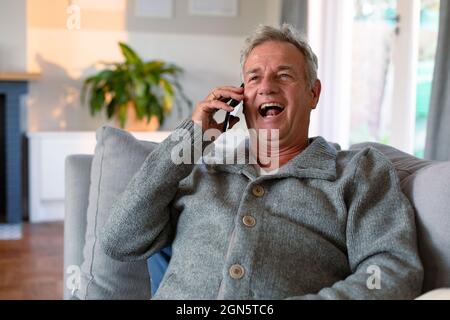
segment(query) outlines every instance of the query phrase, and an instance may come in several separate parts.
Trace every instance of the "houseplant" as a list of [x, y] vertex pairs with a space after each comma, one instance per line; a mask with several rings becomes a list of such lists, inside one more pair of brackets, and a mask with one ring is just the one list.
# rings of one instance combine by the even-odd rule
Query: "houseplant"
[[143, 61], [134, 50], [124, 43], [119, 43], [121, 52], [124, 57], [124, 61], [119, 63], [102, 63], [107, 67], [98, 73], [85, 79], [81, 92], [81, 101], [84, 105], [88, 99], [91, 116], [95, 116], [104, 109], [108, 119], [115, 118], [121, 128], [124, 128], [131, 115], [135, 114], [137, 120], [144, 120], [148, 123], [156, 118], [160, 122], [158, 126], [163, 124], [166, 115], [171, 112], [174, 102], [181, 109], [182, 104], [187, 104], [191, 109], [192, 103], [183, 92], [182, 88], [178, 81], [178, 76], [182, 73], [182, 69], [175, 65], [161, 60]]

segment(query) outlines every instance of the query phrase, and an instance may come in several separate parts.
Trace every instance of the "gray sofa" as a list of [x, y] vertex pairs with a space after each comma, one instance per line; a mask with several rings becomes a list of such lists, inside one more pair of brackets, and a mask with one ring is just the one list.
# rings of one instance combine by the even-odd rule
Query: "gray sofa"
[[[104, 126], [97, 131], [97, 145], [94, 155], [71, 155], [66, 158], [65, 185], [64, 260], [64, 298], [93, 299], [150, 299], [150, 284], [146, 261], [128, 262], [115, 261], [104, 255], [96, 239], [103, 223], [108, 215], [110, 205], [117, 195], [123, 191], [129, 181], [156, 144], [135, 139], [132, 135], [120, 129]], [[423, 288], [424, 293], [437, 288], [450, 287], [450, 162], [436, 162], [421, 160], [389, 146], [375, 143], [364, 143], [351, 146], [355, 149], [371, 146], [379, 150], [389, 158], [397, 170], [402, 189], [415, 208], [418, 231], [418, 240], [420, 253], [425, 269]]]

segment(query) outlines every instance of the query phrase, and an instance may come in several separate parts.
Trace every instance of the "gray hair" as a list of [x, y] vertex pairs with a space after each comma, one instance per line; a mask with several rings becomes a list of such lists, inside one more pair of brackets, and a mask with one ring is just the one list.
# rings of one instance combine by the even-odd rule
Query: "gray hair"
[[284, 23], [281, 28], [277, 28], [265, 25], [259, 25], [253, 34], [248, 37], [245, 41], [245, 44], [241, 51], [241, 56], [240, 60], [242, 69], [251, 51], [257, 46], [268, 41], [274, 41], [287, 42], [292, 44], [300, 50], [305, 58], [305, 79], [310, 88], [314, 87], [314, 83], [317, 79], [318, 60], [317, 57], [303, 36], [290, 24]]

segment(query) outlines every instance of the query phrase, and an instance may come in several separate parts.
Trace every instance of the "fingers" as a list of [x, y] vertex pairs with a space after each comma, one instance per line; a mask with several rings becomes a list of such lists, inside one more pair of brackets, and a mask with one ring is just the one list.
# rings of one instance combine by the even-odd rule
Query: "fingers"
[[232, 98], [233, 99], [240, 101], [245, 97], [243, 95], [244, 89], [240, 87], [233, 87], [229, 86], [227, 87], [219, 87], [212, 90], [210, 94], [207, 96], [206, 100], [210, 101], [213, 100], [219, 100], [224, 102]]
[[226, 86], [222, 86], [224, 87], [219, 87], [215, 88], [215, 90], [218, 89], [216, 90], [222, 89], [232, 91], [238, 93], [242, 93], [244, 89], [243, 87]]
[[213, 100], [211, 101], [204, 101], [200, 103], [199, 104], [199, 108], [204, 112], [211, 113], [215, 113], [217, 110], [222, 109], [226, 111], [227, 112], [231, 112], [235, 109], [226, 103], [218, 100]]
[[[192, 116], [192, 120], [196, 123], [202, 126], [202, 130], [206, 130], [211, 127], [215, 127], [217, 124], [213, 117], [214, 113], [221, 109], [227, 112], [231, 112], [234, 111], [234, 108], [227, 104], [228, 100], [232, 99], [236, 100], [240, 102], [244, 99], [244, 90], [242, 87], [225, 86], [219, 87], [211, 91], [211, 92], [205, 99], [197, 104], [193, 112]], [[235, 122], [239, 121], [238, 118]], [[233, 125], [236, 123], [232, 123]]]

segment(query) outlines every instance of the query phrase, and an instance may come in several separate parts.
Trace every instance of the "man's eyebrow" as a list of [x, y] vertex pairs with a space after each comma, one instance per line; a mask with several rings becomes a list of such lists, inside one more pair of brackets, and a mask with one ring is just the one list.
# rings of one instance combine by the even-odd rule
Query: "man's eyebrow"
[[[278, 71], [290, 70], [290, 71], [294, 70], [293, 66], [289, 65], [282, 65], [278, 67], [277, 70]], [[259, 68], [254, 68], [248, 71], [244, 73], [248, 75], [248, 74], [257, 73], [261, 68], [257, 67]]]
[[292, 70], [294, 69], [293, 66], [289, 65], [284, 65], [280, 66], [278, 68], [277, 67], [278, 71], [288, 70]]
[[255, 73], [261, 69], [259, 68], [254, 68], [252, 69], [251, 69], [248, 71], [244, 73], [247, 74]]

